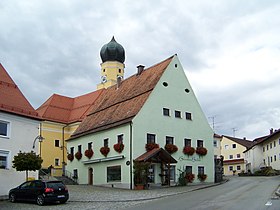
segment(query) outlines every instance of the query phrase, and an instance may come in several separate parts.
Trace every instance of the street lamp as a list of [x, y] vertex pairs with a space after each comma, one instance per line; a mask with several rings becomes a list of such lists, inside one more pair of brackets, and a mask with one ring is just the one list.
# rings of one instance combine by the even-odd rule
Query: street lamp
[[39, 135], [34, 139], [33, 146], [33, 150], [35, 148], [35, 144], [36, 140], [38, 140], [40, 144], [40, 151], [39, 155], [41, 158], [41, 142], [46, 138], [44, 138], [40, 135]]

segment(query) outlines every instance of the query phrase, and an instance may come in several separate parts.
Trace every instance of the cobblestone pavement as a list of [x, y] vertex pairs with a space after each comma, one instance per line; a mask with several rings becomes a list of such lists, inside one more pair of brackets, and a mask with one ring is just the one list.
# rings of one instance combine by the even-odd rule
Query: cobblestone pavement
[[[69, 201], [65, 204], [53, 205], [53, 204], [40, 207], [40, 209], [46, 209], [61, 210], [65, 209], [69, 210], [74, 209], [86, 210], [95, 209], [105, 210], [110, 209], [125, 209], [131, 206], [150, 201], [148, 200], [163, 198], [166, 196], [177, 195], [175, 194], [185, 193], [200, 189], [217, 185], [218, 184], [204, 184], [189, 185], [184, 187], [177, 187], [161, 188], [136, 191], [138, 190], [132, 190], [100, 187], [84, 185], [71, 185], [67, 186], [69, 190], [70, 196]], [[0, 201], [0, 210], [13, 209], [21, 209], [25, 210], [38, 209], [38, 205], [31, 203], [11, 203], [7, 200], [3, 201]]]

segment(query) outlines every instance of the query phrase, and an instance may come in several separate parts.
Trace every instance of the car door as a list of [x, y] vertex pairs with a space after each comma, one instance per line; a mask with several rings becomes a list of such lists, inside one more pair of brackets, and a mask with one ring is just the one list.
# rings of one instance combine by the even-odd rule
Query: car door
[[29, 181], [28, 181], [24, 183], [18, 187], [16, 194], [17, 199], [22, 200], [28, 200], [29, 196], [30, 196], [28, 192], [29, 192], [31, 182]]

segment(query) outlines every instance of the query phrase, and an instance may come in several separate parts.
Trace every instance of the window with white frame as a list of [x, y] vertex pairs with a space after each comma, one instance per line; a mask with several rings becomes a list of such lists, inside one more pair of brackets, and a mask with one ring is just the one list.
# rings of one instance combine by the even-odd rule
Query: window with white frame
[[236, 144], [232, 144], [232, 148], [235, 149], [236, 148]]
[[174, 144], [174, 137], [168, 136], [166, 136], [166, 144]]
[[233, 166], [229, 166], [229, 171], [233, 171]]
[[236, 168], [239, 172], [241, 170], [241, 166], [239, 165], [237, 165]]
[[204, 166], [198, 166], [198, 174], [205, 174], [204, 171]]
[[233, 155], [229, 155], [229, 159], [233, 159]]
[[1, 150], [0, 151], [0, 169], [8, 169], [8, 163], [9, 151]]
[[229, 149], [229, 145], [225, 145], [225, 147], [224, 145], [225, 149]]
[[113, 166], [107, 167], [107, 182], [117, 181], [121, 181], [121, 166], [119, 165], [117, 166]]
[[10, 135], [10, 124], [9, 122], [0, 120], [0, 137], [9, 137]]

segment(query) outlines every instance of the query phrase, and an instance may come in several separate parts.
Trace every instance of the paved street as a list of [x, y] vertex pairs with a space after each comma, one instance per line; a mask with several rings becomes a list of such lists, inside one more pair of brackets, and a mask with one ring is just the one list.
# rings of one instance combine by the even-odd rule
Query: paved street
[[146, 209], [159, 210], [170, 209], [183, 210], [187, 209], [196, 210], [239, 210], [243, 209], [250, 210], [263, 210], [267, 209], [272, 210], [280, 210], [280, 201], [272, 199], [274, 197], [274, 191], [280, 183], [280, 176], [275, 177], [232, 177], [230, 181], [222, 185], [197, 191], [194, 191], [189, 193], [176, 195], [168, 198], [160, 199], [147, 203], [134, 206], [129, 209], [138, 210]]
[[[111, 188], [96, 187], [83, 185], [75, 186], [68, 186], [70, 194], [70, 199], [66, 204], [60, 205], [49, 205], [41, 207], [39, 209], [57, 209], [61, 210], [66, 209], [137, 209], [192, 209], [205, 209], [209, 210], [214, 209], [249, 209], [259, 209], [280, 210], [280, 200], [271, 200], [272, 193], [280, 183], [280, 177], [255, 177], [251, 178], [241, 177], [233, 177], [230, 181], [221, 185], [211, 186], [205, 184], [201, 185], [195, 185], [183, 187], [176, 187], [138, 191], [134, 191]], [[26, 210], [33, 209], [38, 209], [37, 204], [23, 203], [11, 203], [7, 201], [0, 201], [0, 209], [22, 209]]]

